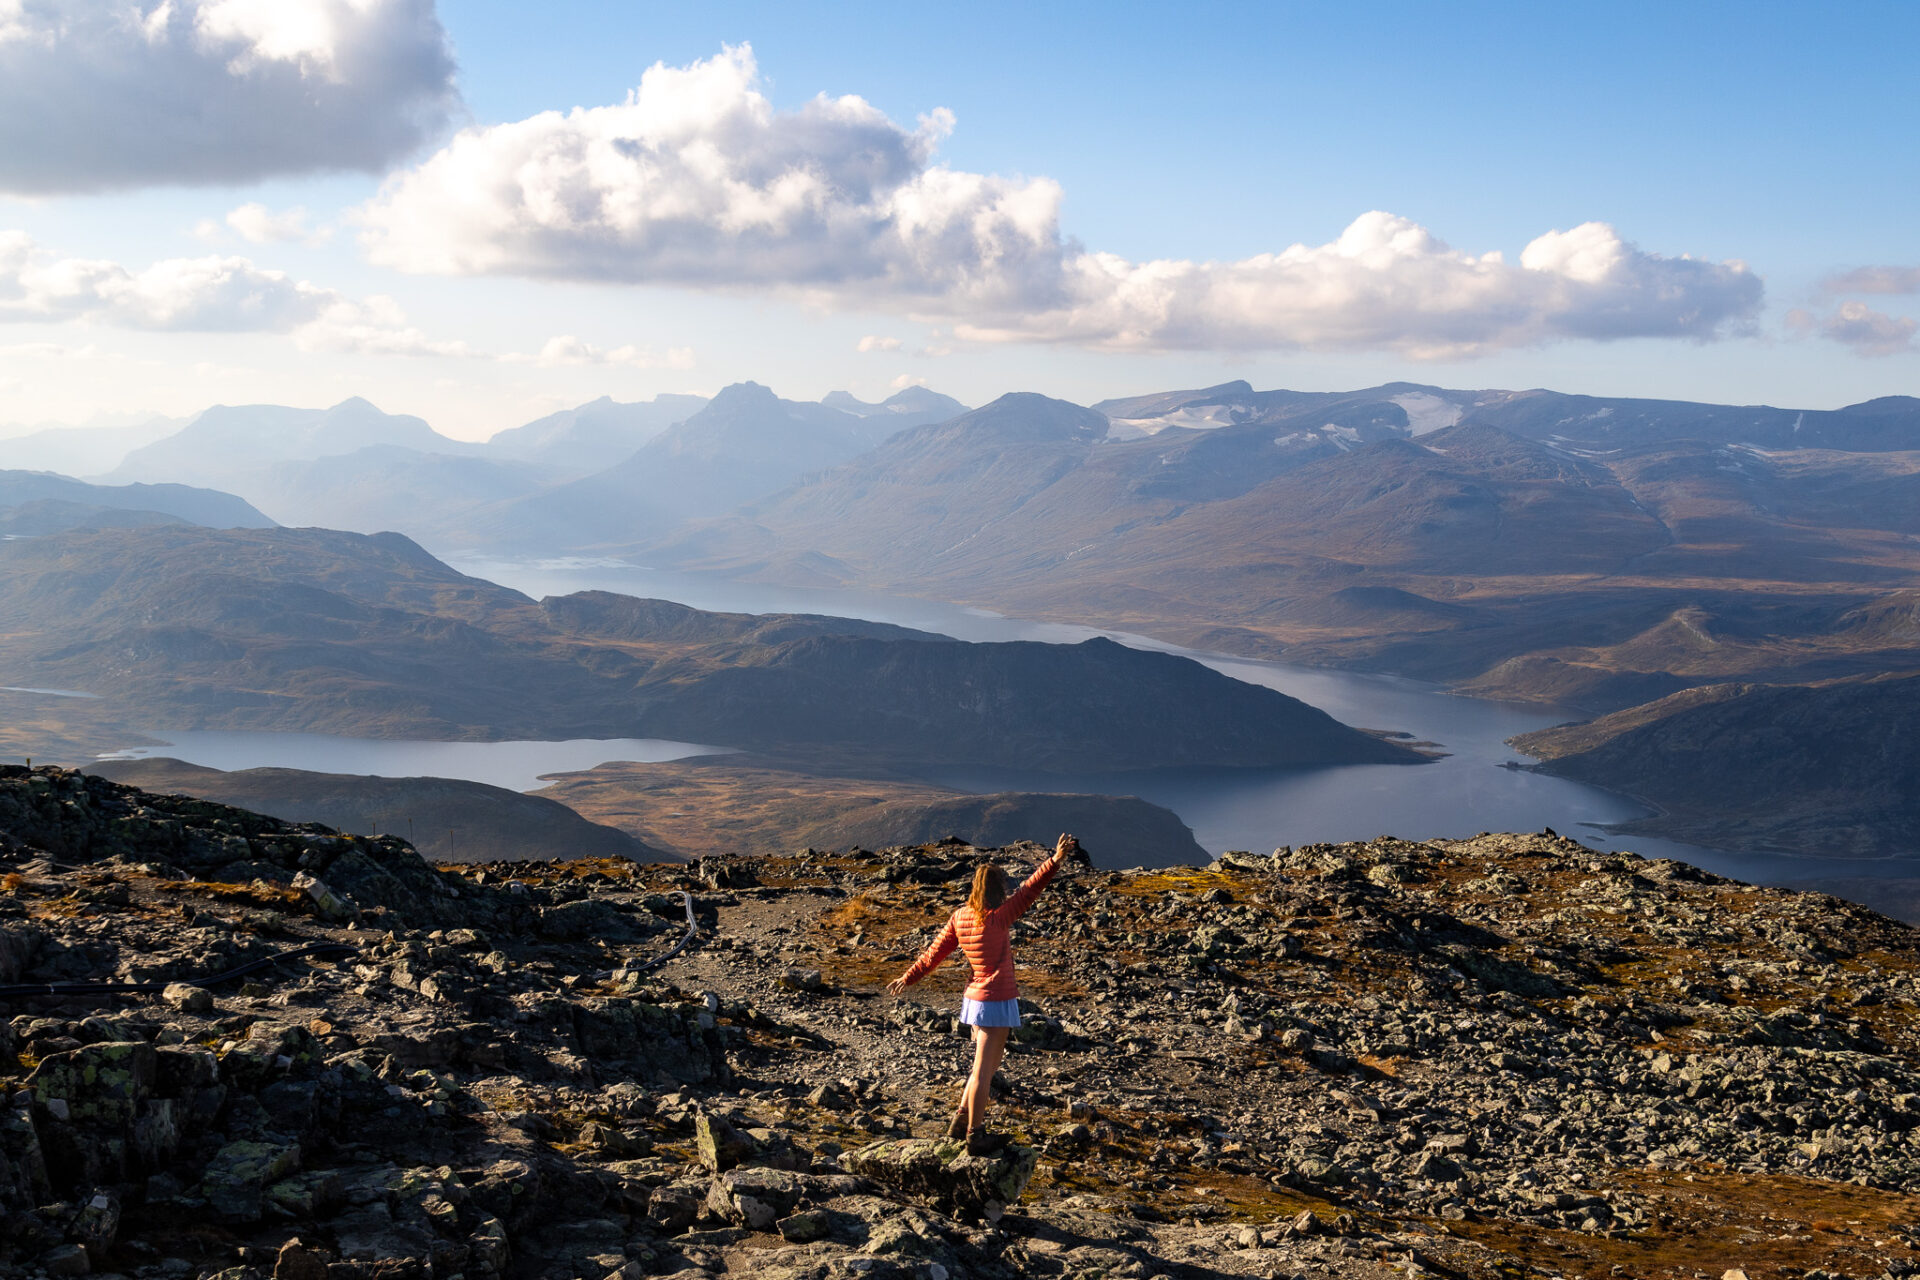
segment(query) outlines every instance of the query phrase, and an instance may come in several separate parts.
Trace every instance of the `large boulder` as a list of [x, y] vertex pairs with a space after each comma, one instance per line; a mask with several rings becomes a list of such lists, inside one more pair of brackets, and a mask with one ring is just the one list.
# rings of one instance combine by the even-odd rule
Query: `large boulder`
[[1038, 1156], [1036, 1149], [1010, 1144], [990, 1156], [969, 1156], [964, 1139], [927, 1139], [881, 1140], [847, 1154], [842, 1160], [849, 1171], [910, 1198], [944, 1210], [969, 1213], [990, 1212], [1017, 1202], [1034, 1171]]

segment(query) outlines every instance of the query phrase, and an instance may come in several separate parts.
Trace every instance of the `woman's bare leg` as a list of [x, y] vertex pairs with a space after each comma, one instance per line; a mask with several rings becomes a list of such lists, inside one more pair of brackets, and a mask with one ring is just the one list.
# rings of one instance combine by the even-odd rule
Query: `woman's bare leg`
[[999, 1067], [1011, 1028], [1006, 1027], [986, 1028], [975, 1027], [975, 1059], [963, 1100], [969, 1130], [982, 1127], [990, 1097], [992, 1080]]

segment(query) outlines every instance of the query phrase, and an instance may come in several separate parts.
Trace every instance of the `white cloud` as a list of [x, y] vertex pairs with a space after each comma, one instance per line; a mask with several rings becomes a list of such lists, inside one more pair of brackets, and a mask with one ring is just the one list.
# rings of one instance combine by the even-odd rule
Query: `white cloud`
[[382, 171], [438, 134], [458, 102], [452, 57], [432, 0], [66, 0], [0, 0], [0, 190], [34, 194], [108, 190], [158, 184], [244, 182], [271, 175], [336, 170]]
[[137, 273], [106, 259], [59, 258], [41, 248], [22, 232], [0, 233], [0, 321], [60, 321], [88, 318], [129, 328], [204, 331], [288, 331], [316, 317], [338, 295], [275, 271], [261, 269], [245, 258], [218, 256], [161, 260]]
[[1420, 225], [1388, 213], [1364, 213], [1335, 240], [1229, 262], [1135, 261], [1084, 250], [1059, 230], [1060, 189], [1052, 181], [971, 174], [937, 164], [933, 153], [954, 122], [943, 109], [904, 129], [859, 97], [817, 97], [796, 111], [776, 112], [764, 94], [750, 48], [742, 46], [684, 68], [652, 67], [624, 103], [465, 130], [435, 156], [393, 179], [358, 215], [370, 259], [405, 271], [783, 290], [828, 307], [879, 308], [940, 324], [969, 341], [1067, 342], [1111, 349], [1391, 349], [1415, 356], [1456, 356], [1558, 340], [1654, 336], [1708, 339], [1747, 328], [1761, 303], [1763, 284], [1745, 265], [1648, 254], [1597, 221], [1537, 237], [1512, 265], [1499, 254], [1456, 252]]
[[549, 339], [537, 354], [512, 353], [501, 357], [504, 362], [549, 367], [584, 366], [621, 366], [645, 369], [688, 369], [694, 366], [694, 351], [688, 347], [669, 348], [664, 354], [657, 354], [651, 348], [629, 345], [606, 349], [594, 346], [573, 335], [559, 335]]
[[331, 229], [310, 227], [307, 209], [298, 207], [276, 212], [257, 202], [240, 205], [226, 215], [225, 224], [250, 243], [304, 242], [311, 244], [324, 243], [331, 235]]
[[1821, 291], [1830, 295], [1844, 293], [1883, 295], [1920, 294], [1920, 267], [1882, 265], [1863, 267], [1830, 276], [1821, 282]]
[[893, 379], [890, 385], [896, 391], [904, 390], [910, 387], [923, 386], [927, 385], [927, 378], [916, 375], [901, 374]]
[[336, 297], [311, 320], [293, 331], [294, 343], [302, 349], [373, 355], [454, 357], [473, 354], [464, 342], [433, 339], [409, 324], [395, 300], [378, 294], [362, 302]]
[[86, 321], [142, 330], [202, 332], [261, 332], [290, 334], [302, 348], [400, 355], [466, 355], [464, 344], [432, 341], [408, 325], [397, 304], [381, 296], [359, 301], [277, 271], [260, 268], [244, 257], [214, 255], [161, 260], [138, 272], [107, 260], [57, 257], [20, 232], [0, 232], [0, 323]]
[[743, 46], [686, 68], [652, 67], [624, 103], [466, 130], [421, 166], [396, 178], [361, 214], [372, 260], [411, 271], [456, 274], [496, 272], [558, 278], [755, 287], [771, 284], [932, 299], [1027, 285], [1034, 272], [1058, 271], [1057, 187], [1043, 180], [1024, 182], [959, 173], [930, 165], [934, 147], [952, 123], [943, 111], [904, 131], [859, 97], [816, 98], [795, 112], [776, 113], [761, 92], [751, 51]]
[[1858, 354], [1866, 356], [1887, 356], [1915, 350], [1915, 336], [1920, 326], [1913, 318], [1892, 315], [1876, 310], [1857, 300], [1846, 300], [1824, 317], [1802, 309], [1791, 310], [1785, 318], [1789, 328], [1802, 334], [1814, 334], [1850, 347]]
[[1357, 218], [1336, 241], [1228, 262], [1129, 262], [1106, 253], [1069, 256], [1065, 303], [956, 327], [957, 336], [978, 341], [1078, 342], [1112, 349], [1391, 349], [1416, 358], [1460, 357], [1557, 340], [1671, 336], [1706, 340], [1747, 326], [1760, 304], [1763, 284], [1744, 265], [1644, 254], [1605, 223], [1591, 222], [1540, 236], [1526, 246], [1516, 267], [1496, 252], [1474, 255], [1457, 251], [1409, 219], [1378, 211]]
[[894, 337], [885, 337], [873, 335], [865, 335], [857, 342], [857, 349], [860, 353], [891, 352], [900, 350], [903, 344], [901, 339]]

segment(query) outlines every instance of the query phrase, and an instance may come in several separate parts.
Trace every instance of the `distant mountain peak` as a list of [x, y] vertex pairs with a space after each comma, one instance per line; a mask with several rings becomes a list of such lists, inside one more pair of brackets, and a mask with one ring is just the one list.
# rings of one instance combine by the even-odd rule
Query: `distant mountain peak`
[[728, 385], [720, 390], [713, 399], [710, 407], [725, 408], [772, 403], [779, 399], [770, 388], [762, 384], [749, 380]]
[[879, 403], [863, 401], [843, 389], [831, 392], [819, 402], [824, 406], [865, 418], [888, 416], [912, 418], [923, 424], [956, 417], [969, 411], [968, 405], [924, 386], [915, 385], [902, 389]]
[[985, 405], [953, 419], [947, 426], [975, 433], [988, 433], [1014, 441], [1034, 441], [1068, 439], [1099, 440], [1106, 436], [1109, 426], [1106, 416], [1080, 405], [1032, 392], [1010, 392]]

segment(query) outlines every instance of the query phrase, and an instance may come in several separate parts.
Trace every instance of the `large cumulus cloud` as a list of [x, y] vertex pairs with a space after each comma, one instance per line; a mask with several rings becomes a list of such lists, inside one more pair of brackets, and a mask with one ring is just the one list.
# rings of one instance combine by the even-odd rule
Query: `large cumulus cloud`
[[762, 92], [752, 51], [744, 45], [684, 69], [655, 65], [623, 103], [466, 130], [432, 158], [393, 179], [359, 214], [372, 260], [404, 271], [787, 290], [831, 306], [888, 309], [945, 324], [972, 341], [1054, 341], [1123, 349], [1393, 349], [1417, 356], [1461, 355], [1553, 340], [1657, 336], [1708, 339], [1747, 326], [1761, 304], [1762, 282], [1743, 265], [1648, 254], [1597, 221], [1539, 236], [1512, 264], [1497, 253], [1460, 253], [1409, 220], [1378, 212], [1362, 215], [1336, 240], [1228, 262], [1133, 261], [1085, 250], [1062, 233], [1056, 183], [959, 172], [936, 162], [935, 150], [953, 122], [942, 110], [905, 129], [859, 97], [816, 98], [795, 111], [777, 112]]
[[452, 53], [430, 0], [0, 0], [0, 190], [31, 194], [86, 192], [160, 184], [240, 182], [276, 175], [332, 170], [381, 171], [433, 138], [457, 104]]

